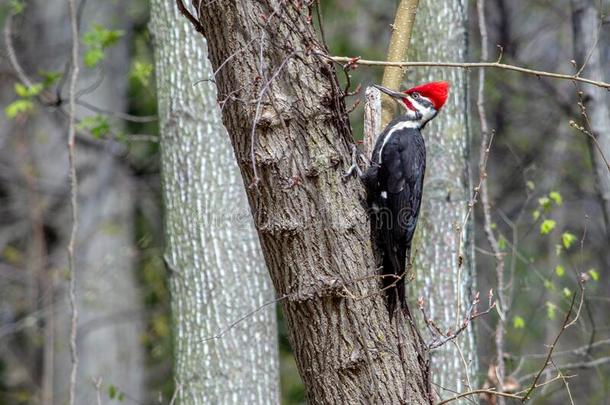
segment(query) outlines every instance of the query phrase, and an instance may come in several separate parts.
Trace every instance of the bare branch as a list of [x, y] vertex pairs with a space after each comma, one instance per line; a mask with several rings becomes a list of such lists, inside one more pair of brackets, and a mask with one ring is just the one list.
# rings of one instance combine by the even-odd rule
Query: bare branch
[[[610, 90], [610, 83], [580, 77], [575, 74], [572, 75], [531, 69], [497, 62], [439, 62], [426, 61], [410, 62], [392, 62], [358, 59], [358, 65], [369, 66], [381, 66], [385, 67], [389, 66], [400, 67], [436, 67], [459, 68], [471, 69], [472, 68], [493, 68], [514, 71], [539, 77], [547, 77], [562, 80], [566, 80], [584, 83]], [[354, 59], [353, 57], [335, 56], [331, 56], [320, 54], [320, 55], [328, 58], [338, 63], [346, 63]]]
[[69, 123], [68, 144], [70, 191], [70, 196], [72, 216], [72, 225], [70, 239], [68, 247], [68, 258], [70, 282], [69, 291], [71, 310], [71, 324], [70, 339], [71, 367], [69, 393], [69, 404], [74, 405], [78, 364], [79, 362], [77, 350], [77, 332], [78, 314], [76, 290], [75, 247], [76, 236], [78, 225], [78, 207], [77, 203], [78, 187], [75, 158], [76, 158], [75, 144], [76, 128], [76, 89], [79, 72], [79, 41], [77, 11], [76, 0], [68, 0], [72, 38], [71, 73], [69, 96]]
[[[577, 293], [573, 292], [572, 298], [570, 306], [563, 323], [561, 328], [559, 331], [550, 347], [543, 365], [538, 372], [535, 377], [530, 387], [522, 398], [522, 402], [526, 402], [537, 385], [536, 385], [542, 374], [550, 362], [553, 353], [561, 336], [566, 329], [575, 322], [578, 317], [578, 315], [570, 322], [570, 318], [573, 311], [576, 299]], [[584, 290], [581, 293], [581, 300], [584, 295]]]

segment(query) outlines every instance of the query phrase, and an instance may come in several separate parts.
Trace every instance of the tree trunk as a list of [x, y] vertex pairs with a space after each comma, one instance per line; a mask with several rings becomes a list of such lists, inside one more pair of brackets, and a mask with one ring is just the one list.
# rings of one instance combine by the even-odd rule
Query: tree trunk
[[[200, 81], [213, 75], [208, 59], [205, 40], [180, 16], [175, 4], [162, 0], [154, 0], [152, 4], [150, 29], [154, 33], [161, 134], [162, 166], [166, 214], [167, 262], [172, 274], [171, 279], [175, 348], [175, 363], [178, 397], [182, 404], [279, 404], [279, 369], [275, 305], [268, 305], [232, 327], [232, 323], [275, 298], [248, 205], [243, 183], [227, 133], [222, 124], [220, 111], [217, 105], [215, 87], [211, 81]], [[209, 339], [221, 331], [231, 328], [218, 339]]]
[[[609, 103], [607, 91], [593, 86], [582, 86], [584, 104], [589, 125], [590, 129], [597, 142], [589, 138], [589, 143], [599, 195], [605, 219], [607, 239], [610, 243], [610, 169], [607, 164], [610, 159], [610, 122]], [[595, 0], [571, 0], [572, 9], [573, 39], [575, 60], [579, 69], [584, 65], [581, 75], [596, 80], [604, 80], [607, 68], [603, 61], [598, 41], [600, 33], [600, 17]]]
[[[475, 280], [475, 269], [472, 214], [464, 226], [472, 190], [469, 169], [469, 131], [467, 85], [467, 72], [460, 69], [432, 68], [428, 70], [418, 69], [409, 73], [407, 87], [427, 81], [445, 80], [451, 83], [449, 97], [439, 116], [428, 125], [424, 134], [428, 153], [428, 160], [422, 208], [414, 249], [414, 266], [419, 287], [423, 288], [424, 305], [428, 308], [430, 317], [444, 330], [455, 329], [462, 322], [472, 299]], [[466, 30], [467, 2], [463, 0], [448, 2], [440, 0], [420, 2], [415, 25], [409, 60], [465, 61], [467, 54]], [[474, 328], [472, 324], [457, 340], [457, 345], [447, 344], [431, 354], [433, 380], [437, 385], [452, 391], [439, 391], [445, 395], [454, 392], [462, 392], [469, 382], [476, 388], [478, 367]], [[464, 229], [456, 230], [457, 226]]]
[[269, 271], [286, 316], [290, 339], [310, 403], [320, 404], [387, 403], [427, 403], [429, 390], [423, 350], [407, 322], [390, 324], [379, 282], [372, 250], [363, 188], [359, 180], [342, 181], [341, 174], [349, 165], [352, 136], [332, 63], [314, 53], [327, 51], [316, 40], [308, 9], [292, 2], [247, 0], [236, 2], [200, 2], [197, 23], [208, 39], [212, 64], [215, 69], [223, 115], [247, 189], [250, 204]]

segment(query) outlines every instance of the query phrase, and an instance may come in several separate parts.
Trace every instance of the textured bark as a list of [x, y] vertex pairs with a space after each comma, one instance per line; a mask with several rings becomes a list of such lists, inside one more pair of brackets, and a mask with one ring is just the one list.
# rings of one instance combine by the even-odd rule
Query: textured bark
[[[605, 218], [607, 239], [610, 243], [610, 171], [606, 163], [610, 160], [610, 123], [609, 100], [607, 91], [591, 86], [581, 88], [584, 94], [583, 98], [589, 125], [592, 133], [596, 138], [598, 146], [589, 138], [589, 142], [597, 183], [598, 191]], [[579, 68], [584, 65], [581, 75], [597, 80], [604, 80], [608, 67], [603, 61], [598, 41], [600, 22], [599, 12], [597, 8], [597, 2], [592, 0], [571, 0], [572, 10], [573, 36], [575, 59]]]
[[167, 262], [172, 271], [171, 284], [175, 347], [175, 372], [179, 402], [185, 404], [279, 404], [279, 370], [275, 305], [269, 305], [248, 317], [217, 339], [207, 340], [240, 318], [274, 299], [274, 294], [250, 212], [244, 187], [229, 138], [222, 124], [220, 110], [217, 105], [215, 86], [209, 81], [194, 83], [212, 75], [205, 41], [179, 13], [174, 3], [163, 0], [154, 0], [152, 6], [150, 31], [154, 32], [161, 133], [162, 167], [166, 214]]
[[[456, 226], [462, 227], [467, 212], [472, 188], [469, 173], [469, 144], [467, 78], [466, 71], [457, 69], [432, 69], [426, 70], [416, 70], [409, 74], [407, 87], [427, 81], [446, 80], [452, 84], [449, 97], [439, 116], [430, 123], [424, 132], [428, 154], [428, 161], [421, 216], [415, 243], [414, 264], [419, 287], [430, 316], [445, 330], [455, 329], [463, 320], [473, 295], [475, 264], [473, 247], [472, 221], [468, 221], [465, 228], [457, 232]], [[467, 53], [466, 28], [466, 12], [467, 2], [463, 0], [450, 2], [432, 0], [420, 3], [413, 35], [410, 60], [464, 61]], [[432, 373], [434, 383], [453, 391], [440, 391], [443, 395], [464, 390], [467, 379], [474, 385], [478, 366], [474, 336], [474, 326], [471, 325], [459, 338], [457, 342], [466, 363], [462, 359], [456, 345], [447, 344], [432, 353]], [[459, 265], [459, 233], [462, 233], [462, 249], [463, 265]]]
[[[77, 167], [80, 185], [78, 199], [80, 217], [76, 250], [76, 272], [79, 299], [78, 350], [80, 365], [77, 380], [77, 403], [95, 403], [96, 391], [91, 380], [101, 378], [105, 386], [112, 384], [135, 401], [144, 401], [144, 355], [140, 337], [142, 331], [140, 302], [134, 275], [136, 253], [133, 243], [134, 199], [134, 183], [130, 172], [115, 156], [120, 146], [113, 142], [77, 142]], [[17, 224], [29, 215], [28, 196], [24, 195], [23, 177], [13, 175], [24, 165], [22, 154], [15, 154], [15, 150], [23, 150], [30, 160], [25, 168], [32, 175], [36, 204], [41, 211], [41, 222], [45, 250], [42, 254], [37, 272], [46, 273], [48, 284], [40, 283], [38, 293], [45, 305], [39, 314], [53, 352], [46, 352], [42, 366], [34, 362], [32, 373], [37, 378], [39, 369], [46, 370], [41, 382], [45, 396], [40, 402], [62, 404], [68, 402], [68, 380], [71, 364], [68, 339], [70, 327], [66, 270], [66, 251], [71, 225], [68, 185], [67, 122], [65, 115], [58, 110], [37, 105], [37, 110], [23, 125], [24, 136], [20, 139], [15, 121], [0, 120], [0, 158], [4, 172], [0, 179], [10, 204], [4, 205], [3, 219], [12, 218]], [[16, 19], [14, 26], [17, 53], [26, 73], [34, 78], [41, 69], [62, 71], [69, 58], [71, 42], [66, 2], [62, 0], [28, 3], [24, 19]], [[128, 65], [128, 46], [124, 40], [108, 54], [103, 85], [81, 99], [106, 109], [125, 112]], [[87, 31], [92, 22], [116, 28], [128, 28], [120, 25], [126, 7], [110, 3], [89, 3], [84, 10], [82, 31]], [[7, 228], [9, 235], [0, 237], [6, 243], [15, 246], [27, 246], [37, 238], [28, 230], [15, 232]], [[83, 69], [84, 73], [78, 85], [81, 89], [90, 86], [98, 76], [97, 71]], [[14, 99], [13, 84], [7, 81], [2, 98]], [[79, 119], [91, 112], [79, 110]]]
[[[245, 183], [264, 254], [277, 294], [281, 297], [298, 368], [305, 384], [309, 402], [317, 404], [392, 403], [427, 403], [428, 390], [419, 347], [405, 321], [399, 325], [400, 333], [390, 324], [378, 280], [371, 276], [377, 273], [370, 240], [363, 188], [359, 180], [342, 181], [341, 172], [349, 166], [352, 136], [332, 64], [310, 52], [323, 49], [316, 41], [312, 25], [307, 23], [308, 9], [293, 2], [269, 1], [202, 2], [198, 19], [210, 45], [210, 57], [215, 70], [223, 64], [216, 77], [221, 100], [233, 96], [223, 107], [223, 118], [230, 135]], [[371, 294], [367, 299], [353, 299]], [[260, 104], [256, 101], [263, 94]]]

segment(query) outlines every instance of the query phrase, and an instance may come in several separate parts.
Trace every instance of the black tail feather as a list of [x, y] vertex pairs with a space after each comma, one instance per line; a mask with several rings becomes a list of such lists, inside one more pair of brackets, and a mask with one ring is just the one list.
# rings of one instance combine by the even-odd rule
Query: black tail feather
[[399, 303], [401, 309], [408, 311], [405, 288], [405, 277], [406, 249], [401, 249], [396, 246], [388, 246], [383, 256], [382, 285], [386, 295], [386, 302], [389, 313], [390, 320], [392, 320], [394, 313]]

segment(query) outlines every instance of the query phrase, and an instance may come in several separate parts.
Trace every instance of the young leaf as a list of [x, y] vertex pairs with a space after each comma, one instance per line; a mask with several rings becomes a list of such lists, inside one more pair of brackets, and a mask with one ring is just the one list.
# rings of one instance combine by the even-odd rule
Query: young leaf
[[535, 210], [534, 212], [533, 210], [532, 216], [534, 221], [537, 221], [540, 217], [540, 212], [539, 210]]
[[153, 71], [153, 67], [152, 64], [138, 61], [135, 61], [132, 67], [130, 75], [131, 77], [141, 83], [142, 86], [146, 87], [149, 85], [150, 77]]
[[104, 51], [100, 48], [91, 48], [93, 49], [88, 49], [84, 54], [83, 58], [85, 66], [92, 68], [94, 67], [100, 62], [104, 59]]
[[111, 384], [108, 389], [108, 394], [110, 399], [114, 399], [117, 395], [117, 388], [113, 385]]
[[556, 316], [556, 312], [557, 306], [554, 304], [548, 301], [546, 303], [547, 312], [547, 316], [549, 320], [554, 320]]
[[562, 252], [563, 248], [564, 247], [560, 244], [556, 244], [555, 246], [555, 250], [556, 256], [560, 256]]
[[571, 297], [572, 293], [567, 287], [564, 287], [562, 291], [562, 292], [564, 296], [564, 297], [569, 298]]
[[594, 269], [590, 269], [588, 272], [588, 273], [593, 281], [599, 281], [600, 277], [599, 272], [598, 272]]
[[525, 327], [525, 323], [524, 319], [520, 316], [514, 316], [513, 319], [513, 327], [516, 329], [522, 329]]
[[32, 101], [25, 99], [18, 99], [8, 105], [5, 109], [5, 113], [8, 119], [13, 119], [17, 117], [17, 116], [22, 114], [26, 114], [32, 111], [34, 106]]
[[80, 130], [90, 131], [93, 137], [97, 138], [101, 138], [107, 135], [110, 131], [110, 125], [106, 116], [99, 115], [85, 117], [77, 124], [77, 128]]
[[561, 206], [562, 204], [562, 197], [560, 193], [556, 191], [553, 191], [549, 193], [549, 197], [557, 206]]
[[557, 265], [555, 271], [556, 275], [559, 277], [563, 277], [565, 274], [565, 270], [563, 266], [559, 265]]
[[20, 83], [15, 83], [15, 91], [17, 95], [24, 98], [28, 98], [36, 96], [43, 90], [43, 86], [41, 83], [33, 84], [32, 86], [28, 87]]
[[11, 0], [10, 3], [11, 13], [15, 15], [21, 14], [23, 11], [25, 7], [23, 0]]
[[120, 38], [124, 35], [124, 31], [120, 30], [109, 30], [99, 24], [94, 24], [91, 30], [83, 36], [83, 43], [88, 46], [95, 47], [106, 48], [113, 45], [117, 43]]
[[105, 55], [104, 50], [118, 42], [120, 38], [124, 35], [124, 31], [120, 30], [109, 30], [98, 24], [95, 24], [90, 31], [83, 36], [83, 42], [88, 48], [84, 54], [84, 62], [86, 66], [91, 68], [95, 66], [104, 59]]
[[540, 233], [543, 235], [549, 234], [555, 227], [556, 225], [556, 221], [549, 219], [545, 219], [540, 226]]
[[551, 280], [545, 279], [544, 282], [544, 286], [547, 290], [551, 291], [555, 291], [555, 285]]
[[39, 75], [41, 76], [43, 80], [42, 83], [44, 88], [48, 88], [55, 84], [59, 79], [62, 75], [62, 72], [56, 71], [39, 71]]
[[569, 232], [564, 232], [562, 235], [562, 240], [563, 246], [567, 249], [571, 248], [570, 247], [576, 240], [577, 239], [575, 235], [574, 235]]
[[539, 206], [545, 211], [545, 212], [550, 210], [552, 207], [551, 200], [547, 197], [542, 197], [538, 199]]

